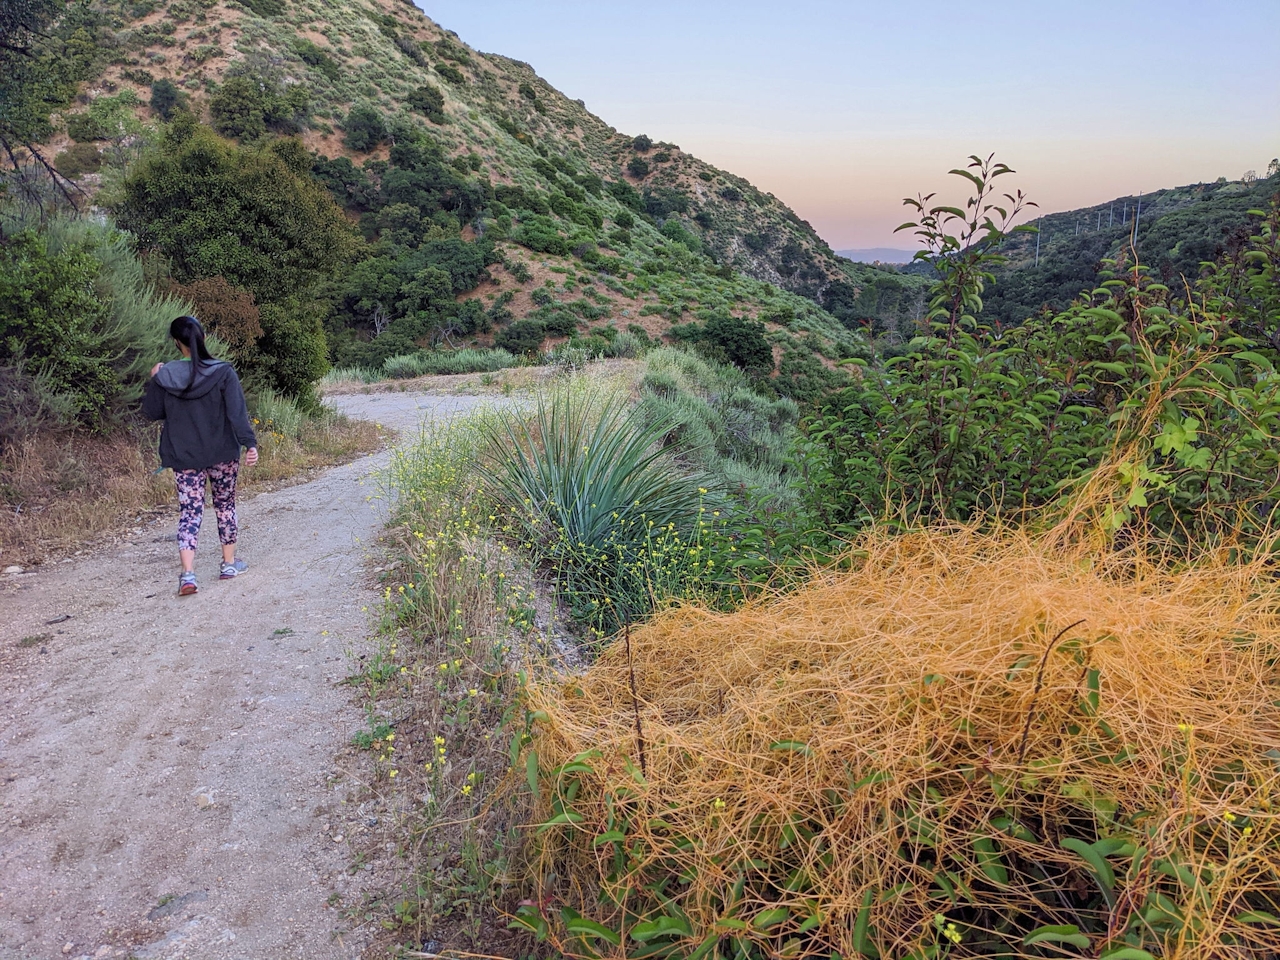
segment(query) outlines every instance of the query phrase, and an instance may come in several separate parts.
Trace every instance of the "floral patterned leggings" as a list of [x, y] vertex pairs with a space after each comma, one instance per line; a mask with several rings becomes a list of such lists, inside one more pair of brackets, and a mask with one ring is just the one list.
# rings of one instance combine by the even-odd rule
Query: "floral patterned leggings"
[[235, 504], [235, 495], [239, 464], [238, 459], [214, 465], [204, 470], [174, 470], [180, 512], [178, 524], [178, 545], [180, 550], [196, 551], [204, 508], [206, 475], [211, 487], [220, 541], [224, 545], [236, 543], [238, 531]]

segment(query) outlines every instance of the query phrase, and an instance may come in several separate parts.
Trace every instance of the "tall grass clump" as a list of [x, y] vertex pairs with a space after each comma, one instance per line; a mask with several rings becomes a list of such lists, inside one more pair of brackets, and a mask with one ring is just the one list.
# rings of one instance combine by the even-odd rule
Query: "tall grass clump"
[[417, 353], [390, 357], [383, 363], [382, 371], [385, 376], [394, 379], [404, 379], [422, 376], [492, 372], [519, 365], [521, 360], [504, 349], [474, 348], [465, 348], [457, 351], [422, 351]]
[[688, 351], [667, 347], [652, 351], [645, 357], [645, 371], [640, 384], [641, 407], [651, 421], [671, 423], [666, 440], [683, 448], [686, 461], [717, 478], [724, 487], [752, 506], [766, 510], [787, 509], [795, 504], [796, 496], [788, 470], [788, 455], [800, 413], [794, 400], [766, 398], [752, 388], [747, 377], [734, 366], [716, 364]]
[[501, 416], [488, 410], [464, 418], [427, 425], [414, 441], [394, 454], [387, 479], [396, 503], [396, 522], [403, 535], [400, 546], [412, 577], [401, 592], [403, 600], [401, 613], [420, 639], [491, 635], [498, 629], [497, 611], [504, 603], [503, 582], [508, 574], [498, 557], [506, 552], [491, 537], [488, 501], [475, 468], [488, 434]]
[[541, 394], [533, 411], [502, 411], [486, 432], [488, 448], [480, 473], [523, 546], [551, 571], [574, 616], [605, 632], [671, 601], [716, 593], [723, 561], [718, 558], [716, 511], [707, 508], [708, 482], [680, 471], [659, 445], [672, 423], [641, 416], [622, 394], [591, 385], [576, 388], [572, 383]]
[[334, 367], [327, 371], [317, 384], [322, 393], [326, 388], [332, 388], [345, 383], [354, 383], [366, 385], [381, 381], [384, 377], [380, 371], [362, 367], [350, 366]]
[[1191, 960], [1276, 956], [1280, 948], [1280, 599], [1270, 560], [1242, 563], [1231, 550], [1171, 559], [1163, 542], [1112, 548], [1065, 528], [1040, 534], [1012, 528], [941, 525], [904, 535], [877, 525], [854, 542], [848, 568], [819, 573], [802, 589], [725, 614], [687, 607], [663, 611], [570, 682], [546, 681], [528, 691], [530, 741], [523, 764], [532, 792], [520, 925], [564, 956], [961, 958], [984, 956]]
[[417, 438], [395, 451], [384, 481], [393, 509], [390, 538], [393, 566], [384, 581], [378, 652], [367, 658], [356, 678], [368, 693], [368, 725], [353, 737], [354, 746], [371, 751], [373, 791], [395, 788], [416, 799], [383, 816], [383, 832], [369, 841], [393, 841], [399, 853], [403, 896], [389, 899], [383, 926], [402, 940], [417, 944], [436, 936], [483, 946], [482, 920], [503, 874], [501, 832], [485, 833], [481, 808], [509, 762], [505, 741], [493, 732], [501, 728], [517, 688], [513, 663], [524, 659], [525, 652], [514, 644], [531, 633], [530, 592], [514, 584], [511, 550], [497, 537], [474, 464], [485, 442], [482, 427], [494, 414], [482, 411], [464, 417], [431, 423]]

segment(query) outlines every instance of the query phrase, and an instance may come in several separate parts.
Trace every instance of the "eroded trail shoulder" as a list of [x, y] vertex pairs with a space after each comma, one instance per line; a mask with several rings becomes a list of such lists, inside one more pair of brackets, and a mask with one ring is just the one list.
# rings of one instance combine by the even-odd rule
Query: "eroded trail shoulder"
[[[352, 812], [342, 803], [350, 789], [333, 768], [333, 758], [362, 718], [341, 681], [348, 673], [347, 652], [363, 642], [371, 598], [360, 568], [382, 520], [369, 476], [385, 461], [385, 454], [329, 471], [315, 481], [255, 497], [240, 506], [242, 554], [252, 566], [243, 579], [217, 581], [217, 533], [208, 510], [197, 565], [201, 592], [181, 601], [175, 596], [176, 566], [171, 519], [140, 529], [130, 542], [91, 559], [46, 568], [0, 585], [0, 959], [105, 956], [224, 958], [334, 958], [358, 956], [364, 941], [332, 904], [335, 892], [350, 900], [367, 877], [351, 872], [338, 827]], [[343, 410], [409, 432], [422, 419], [469, 408], [482, 400], [393, 394], [338, 398]]]

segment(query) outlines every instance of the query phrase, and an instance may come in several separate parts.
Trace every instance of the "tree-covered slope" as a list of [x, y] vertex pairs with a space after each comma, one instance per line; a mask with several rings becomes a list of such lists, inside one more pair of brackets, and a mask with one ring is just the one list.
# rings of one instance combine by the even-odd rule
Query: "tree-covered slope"
[[[768, 338], [776, 369], [799, 362], [817, 379], [828, 378], [834, 361], [863, 350], [859, 329], [883, 317], [893, 324], [919, 310], [919, 282], [845, 262], [779, 200], [669, 144], [618, 131], [544, 82], [528, 64], [471, 49], [407, 2], [380, 0], [340, 4], [317, 0], [248, 0], [247, 4], [193, 0], [98, 0], [95, 8], [97, 60], [75, 103], [53, 119], [57, 134], [46, 142], [64, 171], [114, 205], [136, 154], [155, 154], [165, 121], [187, 112], [245, 150], [260, 150], [282, 137], [296, 136], [313, 156], [312, 175], [325, 184], [365, 241], [350, 270], [338, 270], [329, 288], [329, 341], [335, 361], [376, 362], [394, 352], [442, 343], [514, 341], [504, 327], [528, 319], [552, 339], [631, 329], [637, 335], [703, 337], [708, 328], [734, 352], [736, 338]], [[445, 311], [443, 296], [461, 305]]]
[[1268, 178], [1196, 184], [1122, 198], [1081, 209], [1043, 215], [1034, 221], [1039, 234], [1015, 234], [1003, 249], [1010, 260], [996, 271], [997, 281], [985, 297], [984, 314], [1005, 324], [1017, 324], [1047, 308], [1062, 311], [1080, 292], [1093, 290], [1099, 283], [1104, 260], [1124, 259], [1146, 265], [1162, 283], [1179, 286], [1198, 277], [1201, 263], [1214, 260], [1240, 246], [1255, 231], [1259, 219], [1248, 212], [1265, 208], [1280, 189], [1280, 170], [1273, 168]]

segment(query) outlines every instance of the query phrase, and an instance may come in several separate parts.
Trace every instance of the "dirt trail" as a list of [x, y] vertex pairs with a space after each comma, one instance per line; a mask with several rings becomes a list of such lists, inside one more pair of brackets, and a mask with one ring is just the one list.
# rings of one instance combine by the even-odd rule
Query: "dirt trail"
[[[336, 892], [351, 902], [378, 876], [358, 870], [352, 875], [342, 832], [356, 814], [333, 760], [363, 719], [349, 689], [338, 685], [350, 672], [348, 653], [362, 645], [373, 594], [361, 569], [381, 521], [372, 473], [387, 461], [386, 453], [328, 471], [311, 482], [255, 497], [241, 504], [241, 551], [251, 569], [241, 580], [216, 580], [217, 530], [207, 509], [197, 566], [200, 593], [178, 600], [172, 517], [136, 530], [127, 543], [87, 559], [0, 578], [0, 960], [72, 957], [192, 958], [196, 960], [317, 960], [358, 957], [366, 939], [329, 901]], [[377, 394], [334, 398], [343, 411], [411, 434], [419, 421], [491, 402], [484, 398]]]

